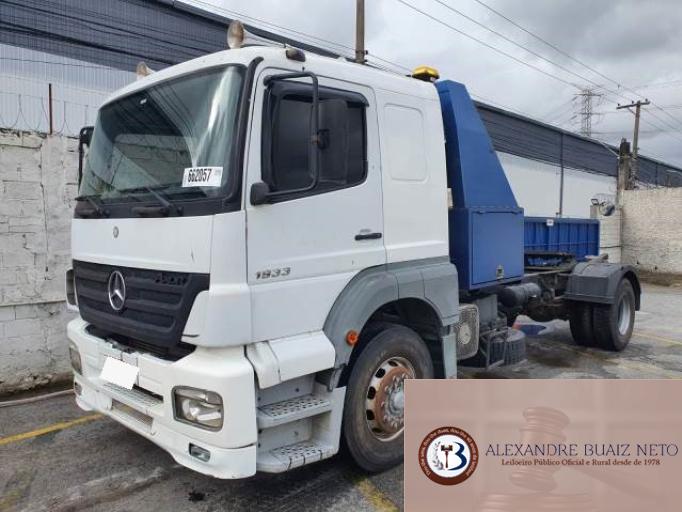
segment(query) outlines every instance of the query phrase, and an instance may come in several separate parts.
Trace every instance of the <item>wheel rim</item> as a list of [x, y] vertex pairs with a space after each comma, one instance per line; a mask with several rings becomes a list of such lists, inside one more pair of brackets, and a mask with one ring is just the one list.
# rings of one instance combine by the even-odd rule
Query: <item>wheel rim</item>
[[368, 427], [374, 437], [383, 442], [390, 441], [400, 436], [404, 429], [404, 379], [412, 379], [416, 376], [413, 366], [407, 359], [400, 357], [391, 357], [380, 364], [375, 371], [371, 378], [365, 394], [365, 415]]
[[624, 336], [628, 333], [630, 326], [632, 315], [632, 300], [628, 295], [624, 295], [619, 301], [618, 312], [618, 325], [619, 333]]

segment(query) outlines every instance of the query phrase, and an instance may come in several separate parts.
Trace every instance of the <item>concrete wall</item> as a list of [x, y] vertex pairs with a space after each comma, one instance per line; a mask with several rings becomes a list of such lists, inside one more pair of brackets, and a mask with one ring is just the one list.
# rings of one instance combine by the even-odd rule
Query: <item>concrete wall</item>
[[636, 265], [645, 271], [672, 274], [682, 274], [682, 188], [662, 188], [660, 189], [625, 191], [623, 198], [623, 262]]
[[33, 133], [0, 130], [0, 393], [33, 387], [68, 377], [69, 367], [65, 325], [72, 315], [66, 311], [64, 300], [64, 273], [70, 258], [70, 221], [73, 209], [73, 199], [77, 192], [77, 143], [75, 139], [58, 136], [50, 137]]

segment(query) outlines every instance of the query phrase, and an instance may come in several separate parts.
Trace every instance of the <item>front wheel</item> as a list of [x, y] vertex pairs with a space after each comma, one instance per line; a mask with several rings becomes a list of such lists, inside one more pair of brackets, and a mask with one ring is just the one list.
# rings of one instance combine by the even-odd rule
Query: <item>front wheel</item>
[[593, 316], [593, 325], [596, 342], [601, 348], [613, 351], [623, 351], [629, 342], [634, 328], [636, 305], [635, 293], [629, 280], [623, 279], [619, 284], [616, 294], [614, 303], [609, 305], [594, 305]]
[[344, 409], [343, 432], [345, 443], [351, 456], [360, 467], [371, 472], [383, 471], [401, 463], [403, 456], [404, 406], [404, 379], [433, 378], [433, 366], [430, 354], [424, 342], [416, 332], [404, 326], [392, 325], [376, 333], [354, 363], [348, 383]]

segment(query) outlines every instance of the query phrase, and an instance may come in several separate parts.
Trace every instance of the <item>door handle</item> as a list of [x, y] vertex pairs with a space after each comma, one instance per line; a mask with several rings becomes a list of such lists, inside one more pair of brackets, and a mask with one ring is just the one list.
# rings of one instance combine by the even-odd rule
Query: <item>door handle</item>
[[375, 232], [371, 233], [360, 233], [354, 236], [356, 241], [370, 240], [374, 240], [381, 239], [382, 237], [382, 233], [378, 232]]

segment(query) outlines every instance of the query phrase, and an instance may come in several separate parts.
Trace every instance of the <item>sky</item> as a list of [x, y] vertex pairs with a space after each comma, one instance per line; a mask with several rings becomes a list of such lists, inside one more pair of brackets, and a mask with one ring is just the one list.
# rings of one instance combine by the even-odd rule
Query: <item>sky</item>
[[[579, 113], [582, 98], [575, 95], [591, 87], [598, 96], [593, 98], [595, 114], [592, 119], [594, 137], [617, 145], [622, 137], [633, 139], [634, 115], [626, 110], [616, 110], [617, 105], [647, 98], [655, 104], [643, 109], [639, 152], [682, 167], [682, 6], [675, 0], [366, 0], [366, 44], [369, 61], [402, 72], [424, 64], [438, 68], [441, 77], [463, 82], [476, 99], [573, 131], [580, 131]], [[274, 32], [285, 33], [281, 27], [291, 30], [287, 35], [351, 55], [355, 36], [355, 0], [183, 0]], [[490, 7], [527, 31], [522, 30], [485, 6]], [[544, 44], [538, 37], [560, 50]]]

